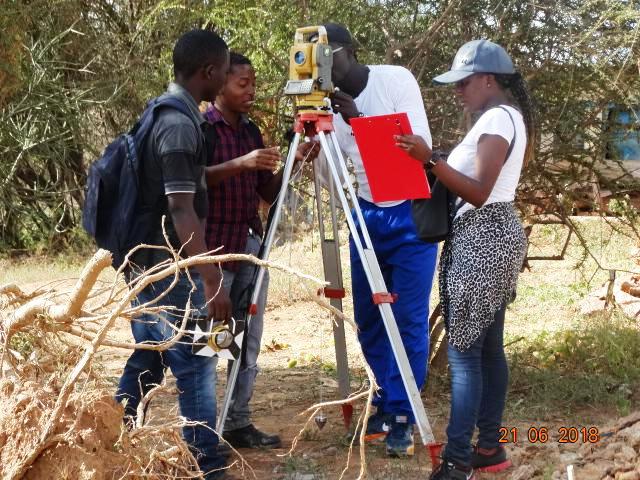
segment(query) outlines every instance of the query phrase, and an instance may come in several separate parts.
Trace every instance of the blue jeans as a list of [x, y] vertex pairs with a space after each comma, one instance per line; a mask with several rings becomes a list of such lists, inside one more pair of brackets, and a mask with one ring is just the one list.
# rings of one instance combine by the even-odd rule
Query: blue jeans
[[[429, 299], [434, 274], [438, 245], [423, 242], [417, 238], [409, 200], [392, 207], [380, 207], [363, 199], [359, 200], [363, 214], [388, 291], [398, 295], [398, 300], [391, 305], [418, 388], [422, 388], [426, 378], [429, 346], [428, 323]], [[358, 337], [365, 357], [372, 370], [381, 389], [373, 402], [380, 411], [394, 415], [406, 415], [410, 422], [414, 423], [414, 417], [400, 373], [377, 305], [373, 303], [372, 294], [360, 259], [351, 238], [350, 241], [352, 285], [355, 320], [359, 328]]]
[[478, 446], [485, 449], [491, 449], [499, 446], [499, 430], [501, 426], [508, 384], [508, 367], [504, 351], [503, 334], [506, 308], [504, 305], [496, 312], [494, 321], [489, 327], [468, 350], [461, 352], [449, 345], [448, 354], [451, 379], [451, 410], [447, 432], [448, 442], [446, 446], [444, 456], [449, 460], [462, 465], [469, 465], [471, 456], [471, 442], [476, 426], [479, 430]]
[[[184, 337], [167, 351], [135, 350], [126, 363], [116, 395], [116, 400], [120, 402], [127, 400], [125, 415], [135, 418], [137, 406], [145, 393], [163, 380], [165, 367], [170, 368], [178, 384], [180, 413], [189, 421], [200, 422], [205, 425], [183, 427], [183, 436], [195, 456], [202, 471], [206, 473], [223, 467], [226, 462], [217, 452], [218, 438], [214, 431], [216, 424], [216, 358], [193, 355], [191, 351], [191, 346]], [[165, 342], [175, 334], [168, 322], [174, 325], [181, 323], [182, 312], [189, 301], [189, 295], [192, 287], [186, 276], [181, 274], [179, 281], [168, 294], [155, 305], [170, 306], [180, 309], [172, 313], [161, 314], [164, 321], [157, 314], [147, 314], [132, 320], [131, 325], [134, 338], [137, 343]], [[136, 305], [152, 301], [172, 284], [173, 276], [150, 285], [141, 292], [133, 303]], [[191, 293], [191, 306], [206, 314], [203, 286], [197, 273], [192, 272], [191, 276], [198, 289]], [[208, 478], [215, 478], [219, 473], [212, 473]]]

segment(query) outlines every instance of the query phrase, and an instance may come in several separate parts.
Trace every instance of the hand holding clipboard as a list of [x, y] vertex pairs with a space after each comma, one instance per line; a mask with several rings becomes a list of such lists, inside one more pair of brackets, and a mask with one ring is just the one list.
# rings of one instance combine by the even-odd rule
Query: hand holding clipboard
[[395, 135], [396, 145], [397, 146], [405, 151], [413, 158], [425, 164], [431, 157], [432, 151], [423, 138], [417, 135], [407, 134], [402, 135]]
[[351, 125], [362, 160], [373, 199], [377, 203], [381, 202], [423, 198], [430, 198], [430, 192], [423, 164], [398, 145], [395, 138], [398, 135], [411, 135], [412, 131], [406, 112], [387, 115], [355, 118], [351, 119]]

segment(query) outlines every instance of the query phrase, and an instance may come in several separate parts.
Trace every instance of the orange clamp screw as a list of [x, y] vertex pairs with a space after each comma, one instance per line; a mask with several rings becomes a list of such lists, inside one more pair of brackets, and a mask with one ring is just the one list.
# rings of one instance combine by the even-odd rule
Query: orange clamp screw
[[398, 295], [394, 293], [394, 294], [386, 292], [379, 292], [373, 294], [373, 302], [377, 305], [383, 303], [393, 303], [398, 300]]

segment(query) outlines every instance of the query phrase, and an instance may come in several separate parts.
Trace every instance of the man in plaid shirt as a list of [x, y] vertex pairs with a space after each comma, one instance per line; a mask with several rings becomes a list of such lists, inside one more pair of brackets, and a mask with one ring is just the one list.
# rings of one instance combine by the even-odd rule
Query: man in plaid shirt
[[[215, 129], [212, 153], [206, 172], [209, 200], [206, 235], [207, 247], [212, 250], [222, 247], [217, 253], [244, 253], [258, 255], [264, 230], [258, 213], [260, 198], [270, 204], [275, 201], [282, 185], [282, 170], [273, 173], [282, 159], [277, 147], [265, 148], [259, 128], [246, 117], [255, 100], [256, 81], [255, 72], [249, 59], [235, 52], [230, 52], [230, 67], [225, 85], [215, 101], [204, 113], [210, 128]], [[252, 424], [249, 404], [254, 387], [263, 328], [263, 319], [269, 276], [265, 275], [258, 301], [258, 313], [253, 316], [249, 329], [245, 334], [245, 350], [222, 436], [235, 448], [278, 448], [281, 444], [279, 436], [262, 433]], [[240, 318], [245, 316], [255, 265], [249, 262], [224, 263], [223, 285], [232, 300], [234, 317]], [[301, 144], [296, 153], [296, 161], [301, 161], [313, 151], [314, 143]]]

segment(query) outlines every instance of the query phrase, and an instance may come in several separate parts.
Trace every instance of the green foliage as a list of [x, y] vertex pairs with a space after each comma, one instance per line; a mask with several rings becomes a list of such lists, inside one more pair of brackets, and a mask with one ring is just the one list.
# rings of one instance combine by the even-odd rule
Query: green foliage
[[524, 404], [562, 415], [582, 406], [591, 405], [615, 405], [624, 413], [630, 406], [632, 391], [640, 385], [640, 333], [635, 325], [623, 318], [608, 319], [603, 316], [582, 327], [552, 333], [544, 332], [532, 339], [516, 342], [509, 347], [511, 370], [511, 404], [517, 404], [513, 397], [526, 397]]
[[[184, 10], [171, 3], [142, 2], [128, 3], [89, 1], [27, 2], [18, 0], [0, 6], [2, 22], [15, 34], [7, 65], [11, 67], [12, 91], [2, 93], [10, 99], [0, 113], [0, 249], [61, 250], [80, 239], [86, 241], [78, 232], [86, 166], [110, 139], [133, 122], [146, 100], [157, 93], [170, 77], [165, 53], [180, 31], [190, 27], [175, 17], [174, 12]], [[171, 38], [163, 39], [164, 32]], [[174, 26], [168, 30], [165, 23]]]
[[631, 219], [636, 223], [638, 216], [638, 212], [631, 202], [629, 195], [624, 195], [623, 197], [610, 200], [608, 207], [611, 212], [621, 217], [625, 217]]
[[[283, 468], [285, 474], [319, 474], [319, 468], [316, 462], [311, 459], [298, 456], [286, 456]], [[317, 440], [317, 435], [313, 435], [306, 429], [304, 435], [312, 436], [315, 438], [303, 438], [303, 440]]]
[[322, 355], [311, 355], [308, 359], [308, 366], [313, 369], [322, 371], [326, 375], [332, 378], [337, 378], [337, 367], [335, 361], [322, 359]]
[[629, 176], [622, 177], [623, 165], [612, 169], [615, 158], [607, 160], [607, 143], [613, 134], [607, 116], [609, 105], [637, 106], [640, 81], [637, 62], [640, 9], [637, 0], [544, 1], [533, 3], [491, 0], [408, 1], [354, 0], [344, 2], [293, 0], [164, 1], [84, 0], [9, 0], [0, 4], [0, 81], [3, 86], [0, 96], [0, 249], [16, 249], [60, 246], [78, 222], [86, 168], [111, 138], [130, 126], [148, 99], [160, 93], [172, 76], [171, 50], [180, 33], [194, 27], [214, 27], [232, 47], [251, 56], [259, 77], [259, 100], [253, 113], [271, 143], [280, 144], [292, 119], [290, 101], [281, 94], [287, 75], [288, 53], [296, 27], [333, 20], [349, 26], [360, 46], [359, 59], [371, 63], [393, 63], [408, 66], [420, 81], [436, 146], [449, 149], [466, 129], [463, 116], [449, 89], [431, 85], [431, 77], [447, 69], [458, 47], [472, 38], [487, 37], [505, 45], [528, 81], [538, 105], [539, 139], [536, 158], [526, 173], [521, 194], [523, 203], [536, 203], [560, 211], [569, 211], [580, 192], [595, 182], [613, 191], [637, 188]]
[[33, 351], [36, 343], [36, 339], [33, 335], [29, 333], [20, 332], [14, 335], [13, 335], [11, 339], [10, 348], [19, 354], [24, 358], [28, 358]]

